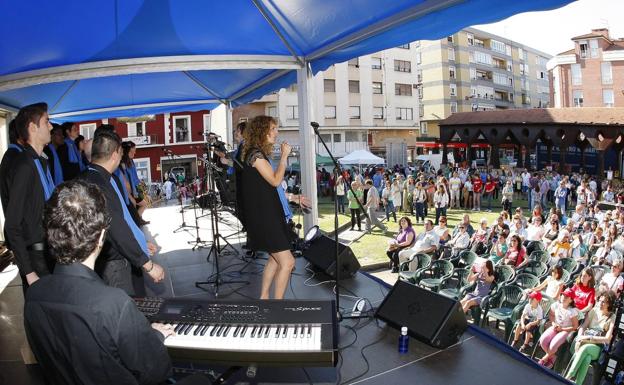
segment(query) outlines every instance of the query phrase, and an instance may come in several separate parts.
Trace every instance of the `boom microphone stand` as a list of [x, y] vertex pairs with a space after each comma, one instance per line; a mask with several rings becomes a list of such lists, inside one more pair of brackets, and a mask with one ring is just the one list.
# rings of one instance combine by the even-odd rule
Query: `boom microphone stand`
[[[213, 285], [215, 289], [215, 297], [219, 297], [219, 286], [226, 284], [237, 284], [235, 283], [249, 284], [249, 281], [239, 280], [223, 280], [221, 277], [221, 272], [219, 264], [219, 260], [224, 249], [229, 246], [236, 254], [236, 249], [220, 234], [218, 229], [219, 219], [217, 213], [217, 193], [215, 189], [214, 173], [217, 168], [212, 162], [206, 159], [206, 163], [208, 172], [207, 176], [209, 181], [210, 187], [208, 194], [209, 209], [211, 214], [212, 244], [207, 256], [207, 263], [212, 255], [216, 272], [210, 276], [206, 281], [198, 281], [194, 283], [197, 288], [202, 288], [202, 285]], [[221, 248], [221, 240], [226, 244]]]
[[[178, 195], [180, 199], [180, 212], [182, 220], [182, 222], [180, 226], [174, 230], [173, 229], [173, 233], [177, 233], [184, 230], [188, 228], [193, 228], [198, 229], [197, 223], [197, 221], [195, 226], [189, 225], [185, 224], [184, 209], [182, 198], [180, 194], [178, 189]], [[170, 160], [174, 160], [175, 155], [172, 151], [165, 148], [162, 150], [166, 153]]]
[[[337, 186], [335, 182], [332, 193], [334, 198], [334, 243], [335, 247], [334, 252], [334, 258], [336, 269], [336, 282], [335, 299], [339, 322], [345, 319], [359, 319], [372, 317], [372, 315], [352, 315], [354, 314], [344, 315], [341, 313], [339, 304], [340, 300], [340, 277], [341, 271], [339, 261], [339, 248], [338, 225], [338, 203], [336, 191]], [[319, 133], [319, 124], [316, 122], [310, 122], [311, 125], [317, 137], [321, 142], [331, 159], [334, 165], [334, 180], [338, 181], [338, 175], [343, 173], [342, 168]], [[357, 197], [350, 184], [346, 185], [362, 210], [366, 219], [370, 221], [370, 219], [358, 197]]]
[[199, 231], [199, 226], [198, 221], [199, 217], [197, 213], [197, 207], [199, 204], [197, 197], [198, 197], [196, 191], [194, 195], [193, 211], [195, 219], [196, 239], [195, 241], [188, 241], [188, 244], [192, 244], [193, 245], [192, 250], [194, 251], [195, 249], [206, 248], [209, 242], [205, 241], [204, 241], [200, 238]]

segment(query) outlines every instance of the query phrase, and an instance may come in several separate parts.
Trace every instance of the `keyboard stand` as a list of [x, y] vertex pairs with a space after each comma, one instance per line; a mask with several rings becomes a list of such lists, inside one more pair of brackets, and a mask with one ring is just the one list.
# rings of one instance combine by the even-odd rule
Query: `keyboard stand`
[[243, 368], [242, 366], [231, 366], [211, 383], [214, 385], [220, 385], [225, 384], [230, 377], [237, 372]]

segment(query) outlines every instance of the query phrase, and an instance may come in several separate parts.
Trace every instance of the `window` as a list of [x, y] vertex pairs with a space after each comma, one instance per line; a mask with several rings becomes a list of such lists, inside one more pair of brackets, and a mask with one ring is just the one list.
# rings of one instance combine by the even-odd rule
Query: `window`
[[327, 119], [336, 119], [336, 106], [325, 106], [324, 111], [324, 118]]
[[510, 84], [508, 82], [509, 78], [506, 74], [505, 74], [493, 72], [493, 81], [495, 84], [504, 85], [506, 86]]
[[417, 89], [418, 95], [418, 97], [421, 101], [423, 98], [424, 87], [418, 87]]
[[372, 57], [371, 60], [371, 68], [374, 69], [381, 69], [382, 67], [382, 59], [377, 57]]
[[426, 135], [428, 133], [427, 122], [420, 122], [420, 131], [421, 135]]
[[333, 79], [324, 79], [324, 92], [335, 92], [335, 80]]
[[573, 93], [573, 106], [576, 107], [582, 107], [583, 105], [583, 91], [581, 90], [574, 90]]
[[476, 72], [476, 68], [470, 68], [469, 71], [470, 75], [470, 79], [472, 80], [476, 80], [477, 76]]
[[530, 82], [528, 78], [524, 78], [526, 79], [522, 79], [522, 88], [525, 90], [529, 91], [530, 89]]
[[333, 143], [338, 143], [342, 142], [342, 135], [339, 133], [334, 133], [333, 136]]
[[416, 64], [421, 64], [422, 58], [421, 52], [417, 52], [416, 55]]
[[396, 120], [413, 120], [413, 109], [411, 108], [401, 108], [397, 107], [396, 110]]
[[372, 82], [372, 90], [373, 94], [383, 94], [383, 87], [382, 82]]
[[491, 40], [490, 43], [491, 48], [494, 52], [495, 51], [502, 53], [506, 53], [506, 45], [505, 43], [494, 40]]
[[454, 66], [449, 66], [449, 78], [452, 79], [456, 79], [456, 67]]
[[[94, 138], [93, 137], [93, 135], [97, 127], [96, 123], [91, 123], [87, 124], [80, 124], [79, 129], [80, 133], [86, 140]], [[127, 135], [130, 136], [132, 135]]]
[[455, 97], [457, 96], [457, 85], [455, 83], [451, 83], [449, 84], [450, 92], [450, 96]]
[[522, 104], [526, 104], [530, 105], [531, 103], [531, 99], [529, 95], [523, 93], [521, 96]]
[[211, 132], [211, 115], [209, 114], [203, 114], [203, 124], [204, 132]]
[[476, 63], [484, 64], [488, 65], [492, 65], [492, 57], [490, 54], [478, 51], [474, 51], [474, 59]]
[[286, 108], [287, 115], [287, 119], [291, 120], [295, 120], [298, 119], [298, 106], [296, 105], [287, 105]]
[[360, 119], [360, 106], [350, 106], [350, 119]]
[[589, 39], [590, 54], [591, 58], [598, 58], [599, 56], [599, 51], [598, 53], [599, 48], [598, 41], [597, 39], [591, 39], [590, 41]]
[[453, 44], [454, 40], [452, 35], [447, 37], [447, 42]]
[[394, 70], [399, 72], [403, 72], [410, 73], [411, 71], [411, 63], [410, 61], [400, 60], [394, 60]]
[[603, 93], [603, 102], [605, 107], [613, 107], [614, 105], [614, 93], [612, 89], [604, 89], [602, 93]]
[[410, 44], [408, 43], [406, 44], [400, 45], [396, 48], [409, 49], [410, 49]]
[[473, 46], [474, 44], [474, 35], [469, 33], [467, 33], [467, 39], [468, 45]]
[[421, 102], [419, 105], [419, 117], [424, 117], [424, 106]]
[[571, 64], [571, 68], [572, 84], [575, 85], [581, 85], [582, 83], [582, 75], [581, 68], [580, 64]]
[[351, 66], [359, 67], [359, 58], [353, 58], [348, 61], [348, 65]]
[[506, 49], [505, 51], [506, 55], [511, 56], [512, 54], [511, 46], [510, 45], [506, 45]]
[[406, 96], [412, 96], [412, 85], [408, 84], [395, 83], [395, 95]]
[[297, 84], [295, 83], [291, 85], [287, 88], [287, 91], [292, 92], [297, 92]]
[[191, 121], [190, 116], [173, 116], [174, 124], [174, 133], [175, 143], [184, 142], [191, 142]]
[[128, 137], [133, 137], [142, 136], [146, 135], [145, 124], [147, 122], [141, 121], [139, 122], [131, 122], [127, 123], [128, 131]]
[[454, 62], [455, 58], [455, 53], [454, 48], [448, 48], [448, 60], [453, 60]]
[[583, 58], [587, 58], [588, 56], [588, 45], [586, 41], [581, 41], [583, 42], [579, 42], [580, 57]]
[[360, 93], [359, 81], [355, 80], [349, 80], [349, 92], [352, 93]]
[[384, 118], [383, 107], [373, 107], [373, 118], [376, 119], [382, 119]]
[[278, 118], [278, 110], [277, 106], [269, 106], [267, 109], [267, 115], [276, 118]]
[[451, 102], [450, 105], [450, 112], [452, 113], [456, 113], [458, 108], [458, 106], [457, 102]]
[[421, 69], [418, 69], [416, 73], [417, 73], [417, 81], [418, 83], [422, 83], [423, 81], [423, 74]]
[[151, 181], [150, 166], [150, 159], [148, 158], [135, 158], [134, 160], [133, 158], [136, 168], [137, 174], [139, 178], [139, 180], [145, 181], [146, 183], [150, 183]]
[[545, 72], [543, 71], [537, 70], [536, 73], [536, 77], [539, 79], [545, 79]]
[[612, 84], [613, 80], [612, 75], [612, 67], [611, 62], [602, 62], [601, 65], [601, 74], [602, 84]]
[[507, 71], [511, 72], [513, 70], [512, 65], [512, 63], [507, 63], [506, 67]]
[[524, 50], [522, 48], [518, 48], [518, 52], [519, 60], [524, 60]]

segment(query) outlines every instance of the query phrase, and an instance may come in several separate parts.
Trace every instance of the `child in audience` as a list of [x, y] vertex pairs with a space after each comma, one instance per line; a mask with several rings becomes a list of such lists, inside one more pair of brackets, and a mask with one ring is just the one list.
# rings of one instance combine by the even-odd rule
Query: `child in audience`
[[539, 327], [540, 323], [543, 318], [543, 310], [539, 303], [542, 299], [542, 294], [538, 291], [529, 293], [529, 303], [526, 304], [524, 308], [518, 325], [515, 330], [514, 339], [512, 343], [512, 347], [518, 343], [522, 334], [525, 334], [524, 342], [519, 350], [524, 353], [532, 343], [534, 333]]
[[539, 364], [551, 369], [556, 361], [556, 355], [559, 348], [566, 340], [569, 334], [575, 331], [579, 327], [578, 316], [578, 311], [574, 306], [574, 291], [570, 289], [566, 289], [561, 295], [558, 302], [553, 303], [550, 310], [550, 319], [551, 325], [542, 335], [539, 342], [545, 354], [539, 361]]

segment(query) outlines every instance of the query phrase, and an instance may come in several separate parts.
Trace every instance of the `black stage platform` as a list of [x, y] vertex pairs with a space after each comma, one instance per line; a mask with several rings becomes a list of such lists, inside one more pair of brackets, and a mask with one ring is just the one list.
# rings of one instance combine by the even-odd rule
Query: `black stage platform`
[[[460, 343], [445, 350], [437, 350], [411, 338], [408, 354], [400, 355], [397, 350], [398, 332], [378, 320], [344, 320], [340, 326], [340, 358], [337, 368], [258, 368], [256, 378], [246, 378], [244, 370], [234, 375], [228, 383], [255, 384], [304, 384], [308, 383], [321, 384], [347, 383], [352, 384], [453, 384], [470, 385], [499, 384], [512, 385], [568, 383], [560, 377], [538, 366], [527, 358], [497, 342], [495, 338], [477, 329], [469, 329]], [[42, 374], [36, 367], [28, 367], [22, 363], [19, 350], [24, 340], [22, 312], [23, 302], [22, 291], [17, 277], [0, 295], [0, 384], [43, 384]], [[187, 248], [162, 252], [155, 259], [166, 267], [168, 276], [164, 283], [147, 285], [147, 294], [165, 297], [214, 298], [211, 288], [204, 290], [195, 287], [194, 283], [205, 279], [213, 272], [213, 264], [205, 261], [207, 250], [192, 251]], [[258, 260], [243, 260], [241, 256], [232, 253], [222, 256], [220, 260], [224, 279], [248, 280], [250, 285], [234, 284], [221, 286], [219, 299], [258, 298], [262, 267], [266, 260], [261, 254]], [[325, 281], [326, 277], [314, 276], [306, 267], [307, 261], [299, 257], [286, 297], [294, 299], [334, 299], [334, 283]], [[367, 309], [380, 303], [390, 288], [372, 275], [360, 272], [354, 278], [342, 281], [340, 306], [350, 310], [358, 297], [368, 300]], [[166, 238], [178, 236], [162, 232], [154, 237], [163, 246]], [[183, 241], [193, 240], [193, 234], [180, 234]], [[191, 368], [187, 363], [175, 363], [178, 368]], [[198, 370], [206, 367], [192, 366]], [[219, 372], [224, 368], [214, 367]]]

